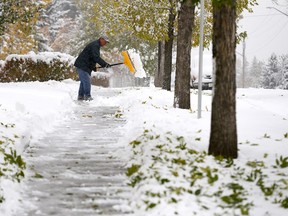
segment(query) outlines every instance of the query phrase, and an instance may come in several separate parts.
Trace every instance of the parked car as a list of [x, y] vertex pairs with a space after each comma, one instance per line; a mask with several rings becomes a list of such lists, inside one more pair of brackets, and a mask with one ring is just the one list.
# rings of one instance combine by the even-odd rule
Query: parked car
[[[211, 90], [213, 86], [212, 77], [211, 75], [205, 75], [202, 79], [202, 90]], [[198, 89], [198, 79], [194, 79], [196, 80], [192, 80], [191, 83], [191, 88], [196, 89]]]

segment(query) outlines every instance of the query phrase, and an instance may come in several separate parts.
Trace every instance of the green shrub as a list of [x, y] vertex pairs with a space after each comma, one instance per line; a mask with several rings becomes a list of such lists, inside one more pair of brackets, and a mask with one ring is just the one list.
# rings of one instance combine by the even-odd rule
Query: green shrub
[[74, 57], [66, 54], [54, 52], [44, 52], [36, 54], [32, 52], [26, 55], [10, 55], [6, 58], [5, 62], [1, 64], [0, 69], [0, 82], [18, 82], [37, 81], [44, 82], [42, 81], [54, 80], [59, 81], [70, 78], [76, 80], [78, 77], [73, 65]]

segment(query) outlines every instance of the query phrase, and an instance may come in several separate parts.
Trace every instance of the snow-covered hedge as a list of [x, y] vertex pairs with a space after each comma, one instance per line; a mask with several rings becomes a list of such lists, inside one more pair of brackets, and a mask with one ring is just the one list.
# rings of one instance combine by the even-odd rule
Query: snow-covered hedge
[[25, 55], [21, 55], [13, 54], [8, 56], [5, 61], [0, 68], [0, 82], [14, 82], [37, 81], [42, 81], [55, 80], [59, 81], [67, 78], [77, 79], [77, 74], [74, 69], [73, 62], [74, 64], [74, 57], [67, 54], [56, 52], [43, 52], [36, 54], [33, 51]]

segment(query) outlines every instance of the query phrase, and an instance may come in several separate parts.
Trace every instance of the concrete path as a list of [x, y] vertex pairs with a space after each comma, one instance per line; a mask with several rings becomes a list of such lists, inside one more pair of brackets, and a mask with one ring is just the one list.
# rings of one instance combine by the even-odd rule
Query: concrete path
[[55, 131], [49, 134], [38, 142], [32, 145], [27, 151], [26, 155], [29, 174], [24, 182], [25, 188], [22, 210], [16, 215], [26, 216], [46, 216], [50, 215], [63, 216], [118, 215], [132, 215], [131, 210], [127, 204], [130, 193], [129, 188], [125, 179], [125, 162], [112, 156], [111, 153], [119, 149], [117, 142], [121, 134], [121, 126], [125, 123], [123, 119], [116, 118], [114, 114], [117, 110], [117, 107], [91, 107], [88, 101], [76, 106], [74, 111], [75, 115], [71, 120], [55, 129]]

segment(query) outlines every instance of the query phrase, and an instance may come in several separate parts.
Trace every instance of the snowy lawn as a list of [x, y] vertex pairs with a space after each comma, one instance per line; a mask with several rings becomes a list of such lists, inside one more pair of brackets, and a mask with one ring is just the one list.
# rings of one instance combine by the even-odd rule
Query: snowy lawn
[[127, 118], [125, 143], [130, 143], [129, 151], [131, 159], [127, 172], [129, 183], [134, 189], [132, 206], [137, 215], [186, 215], [286, 215], [288, 206], [288, 112], [287, 108], [288, 102], [288, 91], [280, 90], [248, 89], [238, 89], [237, 98], [237, 107], [239, 151], [239, 160], [226, 160], [222, 158], [216, 158], [207, 155], [209, 139], [211, 107], [211, 91], [203, 91], [203, 119], [197, 119], [197, 92], [192, 90], [192, 110], [181, 110], [172, 108], [173, 93], [157, 89], [148, 89], [124, 90], [121, 101], [125, 118]]
[[[94, 87], [94, 101], [86, 102], [91, 107], [107, 105], [120, 106], [120, 111], [116, 115], [128, 121], [123, 128], [123, 136], [119, 142], [119, 147], [127, 147], [112, 154], [118, 157], [129, 157], [131, 161], [127, 165], [127, 183], [133, 187], [133, 193], [131, 197], [131, 206], [137, 216], [146, 215], [152, 216], [157, 215], [179, 215], [183, 216], [192, 215], [283, 215], [287, 214], [288, 198], [288, 91], [280, 90], [248, 89], [238, 89], [237, 98], [238, 139], [239, 143], [239, 160], [226, 160], [222, 158], [214, 158], [207, 155], [210, 127], [211, 103], [211, 91], [203, 91], [202, 119], [197, 119], [197, 91], [192, 90], [191, 98], [192, 110], [173, 109], [173, 92], [169, 92], [156, 88], [140, 88], [106, 89]], [[1, 148], [8, 152], [16, 150], [19, 157], [32, 138], [34, 142], [48, 131], [53, 129], [53, 125], [58, 124], [71, 117], [78, 88], [78, 82], [67, 80], [63, 82], [41, 82], [0, 84], [1, 98], [0, 102], [1, 118], [0, 132]], [[0, 214], [7, 216], [17, 205], [17, 189], [19, 185], [12, 172], [4, 173], [0, 180], [2, 190], [0, 194], [7, 200], [0, 206]], [[25, 171], [25, 157], [21, 168], [18, 163], [11, 165], [4, 163], [4, 150], [0, 150], [1, 172], [8, 166], [14, 172]], [[100, 92], [111, 91], [121, 92], [113, 97], [107, 97], [103, 94], [96, 95], [96, 91]]]

